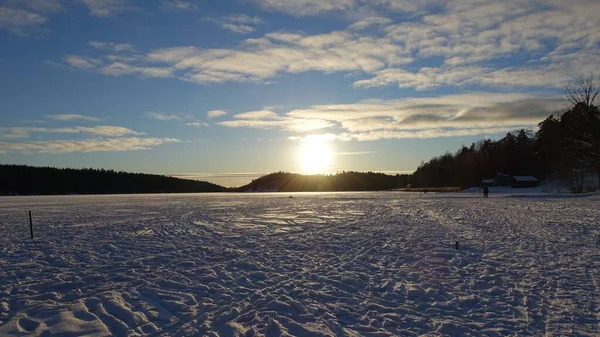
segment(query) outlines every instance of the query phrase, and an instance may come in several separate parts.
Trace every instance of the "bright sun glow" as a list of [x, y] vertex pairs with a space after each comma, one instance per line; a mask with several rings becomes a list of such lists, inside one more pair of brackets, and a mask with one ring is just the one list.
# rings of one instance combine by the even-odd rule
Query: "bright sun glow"
[[333, 154], [329, 145], [329, 141], [323, 137], [315, 136], [310, 136], [305, 138], [304, 138], [299, 154], [299, 160], [302, 166], [303, 173], [310, 174], [322, 174], [328, 172], [332, 161]]

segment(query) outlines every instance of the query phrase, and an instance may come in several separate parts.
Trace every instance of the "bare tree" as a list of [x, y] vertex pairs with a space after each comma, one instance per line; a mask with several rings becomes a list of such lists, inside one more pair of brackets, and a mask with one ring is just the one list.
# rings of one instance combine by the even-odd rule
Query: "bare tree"
[[600, 83], [595, 79], [593, 74], [591, 74], [587, 77], [581, 76], [576, 80], [570, 83], [565, 86], [565, 94], [568, 101], [574, 106], [581, 103], [588, 107], [594, 106], [594, 102], [600, 93]]

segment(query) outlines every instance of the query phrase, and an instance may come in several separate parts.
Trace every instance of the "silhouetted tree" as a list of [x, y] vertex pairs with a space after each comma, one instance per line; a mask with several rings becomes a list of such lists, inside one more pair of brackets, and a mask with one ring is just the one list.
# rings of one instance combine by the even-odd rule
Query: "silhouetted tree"
[[10, 194], [29, 195], [40, 194], [44, 195], [63, 194], [119, 194], [142, 193], [177, 193], [218, 192], [228, 190], [221, 186], [206, 182], [191, 180], [187, 180], [157, 175], [121, 172], [102, 169], [62, 169], [47, 167], [35, 167], [15, 165], [0, 165], [0, 194]]

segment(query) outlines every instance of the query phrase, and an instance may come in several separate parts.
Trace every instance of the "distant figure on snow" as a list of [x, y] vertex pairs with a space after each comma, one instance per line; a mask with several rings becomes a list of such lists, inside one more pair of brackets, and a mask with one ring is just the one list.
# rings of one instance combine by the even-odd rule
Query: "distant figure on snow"
[[489, 186], [486, 184], [485, 183], [483, 190], [484, 194], [484, 198], [488, 198], [489, 192]]

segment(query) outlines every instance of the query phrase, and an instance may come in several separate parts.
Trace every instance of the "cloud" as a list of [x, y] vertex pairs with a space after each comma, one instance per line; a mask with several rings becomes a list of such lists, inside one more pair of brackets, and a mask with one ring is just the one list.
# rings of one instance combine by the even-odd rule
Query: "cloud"
[[38, 30], [41, 25], [46, 22], [47, 19], [43, 16], [38, 14], [23, 10], [11, 8], [8, 8], [0, 6], [0, 29], [5, 29], [14, 34], [24, 34], [33, 31]]
[[45, 141], [23, 142], [0, 142], [0, 153], [21, 153], [28, 154], [51, 153], [57, 154], [79, 152], [87, 153], [94, 152], [116, 152], [142, 150], [150, 150], [154, 147], [168, 143], [174, 143], [180, 141], [173, 138], [146, 138], [130, 137], [128, 138], [118, 138], [102, 139], [104, 138], [81, 140], [61, 140]]
[[86, 58], [79, 56], [73, 55], [69, 55], [65, 57], [65, 62], [70, 66], [77, 69], [81, 69], [90, 70], [98, 67], [101, 63], [101, 61], [97, 59], [91, 58]]
[[173, 76], [173, 69], [167, 68], [154, 67], [140, 66], [134, 66], [121, 62], [115, 62], [96, 69], [104, 75], [118, 76], [135, 74], [145, 78], [154, 78], [152, 77], [165, 78]]
[[225, 21], [233, 23], [248, 24], [264, 24], [264, 22], [262, 18], [255, 16], [253, 17], [245, 14], [241, 14], [237, 13], [239, 14], [232, 14], [225, 17], [224, 16]]
[[212, 110], [207, 112], [207, 116], [209, 119], [214, 118], [215, 118], [229, 114], [227, 112], [220, 110]]
[[107, 42], [91, 41], [88, 43], [94, 47], [94, 48], [102, 50], [107, 50], [117, 52], [135, 52], [135, 49], [133, 45], [129, 44], [119, 44]]
[[83, 127], [80, 126], [76, 127], [49, 128], [35, 127], [0, 127], [0, 138], [8, 139], [27, 138], [34, 133], [57, 134], [91, 134], [100, 136], [117, 137], [128, 135], [145, 135], [145, 133], [137, 132], [127, 128], [115, 126], [105, 126]]
[[261, 110], [259, 111], [253, 111], [235, 115], [236, 120], [225, 121], [217, 123], [222, 126], [233, 128], [245, 128], [268, 129], [281, 129], [296, 132], [304, 133], [328, 128], [332, 126], [331, 122], [316, 118], [299, 119], [282, 117], [269, 110]]
[[284, 33], [268, 34], [260, 41], [248, 40], [242, 45], [240, 50], [226, 49], [204, 49], [193, 47], [155, 49], [144, 56], [144, 63], [163, 66], [167, 69], [181, 73], [184, 80], [205, 84], [233, 81], [240, 82], [262, 82], [281, 73], [300, 73], [310, 71], [320, 71], [328, 73], [339, 72], [372, 72], [391, 64], [405, 64], [411, 61], [410, 57], [405, 55], [403, 47], [391, 44], [385, 39], [373, 37], [359, 37], [347, 32], [332, 32], [334, 33], [309, 36]]
[[107, 17], [126, 11], [135, 9], [129, 5], [130, 0], [77, 0], [81, 3], [88, 7], [89, 11], [92, 16], [101, 17]]
[[261, 110], [257, 111], [252, 111], [238, 114], [234, 116], [235, 118], [242, 119], [278, 119], [279, 117], [276, 113], [270, 110]]
[[348, 28], [352, 30], [360, 30], [374, 27], [375, 26], [379, 27], [382, 26], [392, 23], [392, 20], [388, 18], [379, 16], [371, 16], [373, 17], [368, 17], [358, 21], [350, 25]]
[[372, 16], [378, 13], [387, 13], [391, 12], [412, 14], [425, 12], [431, 7], [439, 3], [439, 1], [423, 0], [379, 0], [375, 1], [371, 0], [250, 0], [266, 10], [275, 11], [298, 17], [328, 14], [332, 12], [337, 12], [350, 17], [357, 17], [362, 18]]
[[206, 123], [202, 122], [191, 122], [186, 124], [187, 126], [198, 127], [203, 127], [210, 126]]
[[257, 17], [253, 17], [243, 14], [233, 14], [217, 19], [207, 19], [216, 24], [223, 29], [228, 30], [235, 33], [243, 34], [247, 34], [255, 31], [254, 25], [264, 24], [264, 22], [261, 18]]
[[[533, 128], [550, 114], [561, 113], [564, 100], [560, 97], [502, 93], [493, 94], [487, 93], [470, 93], [466, 94], [421, 98], [410, 98], [398, 100], [367, 100], [352, 104], [318, 105], [305, 109], [298, 109], [289, 111], [283, 115], [277, 115], [269, 111], [250, 112], [234, 115], [235, 119], [218, 123], [223, 126], [265, 129], [278, 129], [301, 133], [325, 129], [337, 129], [339, 133], [335, 137], [340, 140], [367, 140], [401, 138], [431, 138], [489, 134], [493, 132], [505, 132], [520, 128]], [[295, 136], [289, 139], [304, 139], [301, 137]], [[239, 120], [238, 116], [246, 117]]]
[[37, 13], [44, 13], [53, 14], [65, 11], [61, 0], [4, 0], [4, 2], [8, 7], [24, 9], [30, 10]]
[[338, 135], [338, 139], [344, 141], [356, 140], [357, 141], [372, 141], [386, 139], [421, 139], [442, 138], [468, 136], [474, 136], [490, 134], [507, 133], [515, 130], [528, 127], [525, 125], [523, 126], [507, 127], [481, 128], [467, 129], [436, 129], [418, 130], [402, 131], [384, 130], [356, 133], [343, 133]]
[[164, 10], [175, 12], [192, 12], [197, 10], [198, 8], [197, 4], [194, 3], [189, 1], [179, 0], [171, 0], [167, 1], [163, 1], [161, 7]]
[[64, 121], [68, 121], [79, 120], [96, 122], [101, 121], [101, 119], [96, 117], [92, 117], [78, 114], [56, 114], [54, 115], [46, 115], [46, 118], [55, 120]]
[[252, 0], [263, 8], [267, 10], [283, 12], [295, 16], [303, 16], [319, 14], [326, 12], [341, 10], [352, 10], [356, 2], [352, 0]]
[[148, 118], [163, 121], [177, 121], [188, 120], [193, 119], [193, 116], [189, 114], [167, 114], [160, 112], [145, 112], [145, 116]]
[[[246, 82], [269, 83], [280, 75], [310, 72], [351, 74], [355, 79], [353, 86], [358, 89], [393, 85], [402, 88], [413, 88], [424, 91], [447, 87], [462, 89], [475, 86], [508, 89], [528, 87], [561, 88], [566, 82], [583, 73], [597, 70], [600, 65], [600, 16], [594, 14], [600, 11], [600, 2], [596, 0], [577, 0], [567, 3], [557, 0], [508, 0], [496, 3], [478, 0], [428, 1], [406, 0], [281, 0], [253, 0], [264, 8], [300, 16], [339, 11], [372, 13], [354, 21], [345, 29], [312, 35], [295, 31], [276, 31], [224, 48], [205, 48], [201, 46], [183, 46], [168, 48], [157, 48], [123, 57], [109, 53], [99, 58], [72, 55], [65, 62], [72, 67], [96, 71], [110, 76], [131, 75], [143, 77], [169, 77], [201, 84], [232, 82]], [[212, 21], [239, 32], [249, 32], [263, 19], [237, 14]], [[391, 19], [394, 13], [409, 13], [400, 21]], [[389, 10], [389, 18], [379, 14]]]

